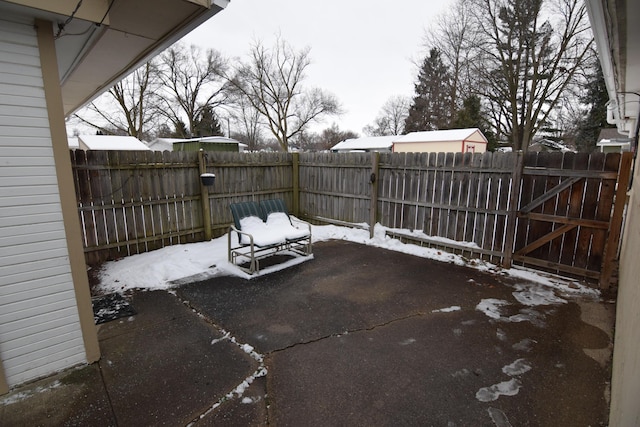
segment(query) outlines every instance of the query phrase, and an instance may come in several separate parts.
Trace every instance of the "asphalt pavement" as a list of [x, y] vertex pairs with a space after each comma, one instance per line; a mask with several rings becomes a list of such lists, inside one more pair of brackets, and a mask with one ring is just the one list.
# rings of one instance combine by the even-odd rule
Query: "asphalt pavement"
[[521, 280], [510, 279], [496, 272], [486, 272], [353, 243], [333, 241], [314, 244], [314, 260], [251, 280], [225, 276], [181, 286], [171, 291], [138, 291], [127, 296], [138, 314], [98, 325], [102, 360], [15, 389], [0, 398], [0, 425], [149, 426], [153, 425], [238, 426], [426, 425], [441, 426], [607, 426], [614, 304], [607, 299], [568, 295]]

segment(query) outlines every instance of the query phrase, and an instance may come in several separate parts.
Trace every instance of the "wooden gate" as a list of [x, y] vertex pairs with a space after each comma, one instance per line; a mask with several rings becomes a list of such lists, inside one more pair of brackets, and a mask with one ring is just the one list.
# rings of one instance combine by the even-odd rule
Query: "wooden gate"
[[528, 153], [524, 158], [516, 227], [513, 261], [559, 273], [565, 273], [599, 280], [601, 288], [608, 287], [615, 268], [632, 157], [631, 153], [566, 154], [562, 157], [548, 153]]

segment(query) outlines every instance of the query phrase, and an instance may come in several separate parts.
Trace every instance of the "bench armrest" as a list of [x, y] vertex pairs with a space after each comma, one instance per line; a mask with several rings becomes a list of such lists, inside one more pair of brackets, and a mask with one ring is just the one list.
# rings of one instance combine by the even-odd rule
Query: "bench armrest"
[[[250, 241], [249, 245], [253, 246], [254, 244], [254, 236], [237, 228], [233, 225], [231, 225], [230, 228], [233, 232], [234, 231], [240, 235], [244, 235], [249, 237]], [[240, 236], [239, 238], [239, 242], [238, 243], [242, 245]]]

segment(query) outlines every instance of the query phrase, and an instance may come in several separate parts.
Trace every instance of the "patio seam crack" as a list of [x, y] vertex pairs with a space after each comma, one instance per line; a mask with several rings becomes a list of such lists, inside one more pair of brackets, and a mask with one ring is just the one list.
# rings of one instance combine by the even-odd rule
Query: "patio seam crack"
[[277, 348], [265, 354], [269, 355], [288, 350], [298, 346], [316, 343], [323, 340], [338, 337], [349, 334], [368, 331], [372, 331], [376, 329], [390, 325], [396, 322], [407, 320], [412, 318], [421, 317], [430, 313], [425, 312], [416, 312], [409, 315], [393, 319], [386, 322], [367, 327], [345, 331], [341, 333], [335, 333], [303, 342], [294, 343], [285, 347]]
[[110, 411], [114, 421], [116, 427], [119, 425], [116, 413], [113, 407], [113, 403], [108, 388], [107, 388], [101, 363], [101, 361], [98, 361], [98, 368], [103, 386], [104, 388]]
[[[212, 327], [223, 336], [219, 340], [228, 340], [239, 347], [252, 359], [258, 363], [258, 366], [254, 372], [243, 380], [238, 386], [218, 399], [213, 405], [203, 411], [187, 424], [188, 427], [192, 427], [204, 418], [214, 412], [225, 403], [229, 401], [242, 396], [244, 392], [244, 385], [248, 383], [247, 387], [257, 378], [267, 375], [268, 371], [264, 360], [266, 355], [256, 352], [254, 348], [248, 344], [239, 343], [230, 333], [202, 313], [187, 300], [183, 299], [174, 289], [167, 292], [172, 295], [194, 313], [203, 321]], [[250, 347], [250, 351], [245, 348], [245, 344]]]

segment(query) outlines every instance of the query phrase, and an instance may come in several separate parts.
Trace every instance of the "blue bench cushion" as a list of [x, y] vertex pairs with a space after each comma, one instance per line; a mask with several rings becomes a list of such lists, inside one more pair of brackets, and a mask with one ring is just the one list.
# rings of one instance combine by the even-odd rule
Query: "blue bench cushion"
[[244, 202], [234, 203], [230, 205], [230, 209], [234, 220], [234, 224], [237, 229], [242, 229], [240, 222], [242, 218], [254, 216], [259, 218], [263, 221], [266, 221], [266, 216], [260, 205], [256, 202]]
[[268, 218], [270, 214], [275, 212], [279, 212], [289, 215], [285, 204], [282, 199], [267, 199], [269, 200], [264, 200], [260, 202], [260, 206], [264, 214], [264, 219]]

